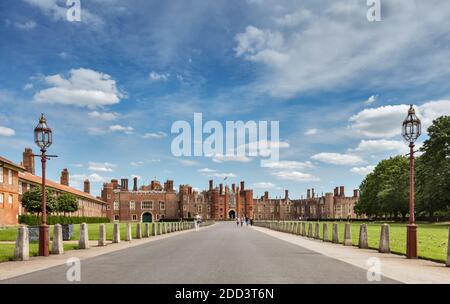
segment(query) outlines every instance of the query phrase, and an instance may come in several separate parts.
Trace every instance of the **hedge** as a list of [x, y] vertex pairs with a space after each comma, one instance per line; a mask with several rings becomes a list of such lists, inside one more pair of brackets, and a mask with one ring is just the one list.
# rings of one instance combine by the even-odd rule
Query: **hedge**
[[[75, 217], [53, 216], [49, 215], [47, 218], [47, 224], [51, 225], [60, 224], [70, 224], [91, 223], [108, 223], [110, 222], [109, 218], [105, 217]], [[28, 225], [32, 226], [41, 224], [41, 217], [37, 217], [34, 215], [20, 215], [19, 218], [19, 223]]]

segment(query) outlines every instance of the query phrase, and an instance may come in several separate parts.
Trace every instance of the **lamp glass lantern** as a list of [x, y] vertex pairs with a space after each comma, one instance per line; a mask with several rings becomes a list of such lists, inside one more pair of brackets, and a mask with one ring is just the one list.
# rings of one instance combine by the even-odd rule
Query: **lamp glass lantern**
[[410, 105], [410, 109], [408, 110], [408, 114], [402, 125], [402, 135], [405, 140], [406, 141], [411, 144], [412, 144], [418, 139], [421, 134], [421, 122], [420, 120], [415, 113], [415, 108], [414, 110], [413, 105]]
[[34, 131], [34, 139], [36, 144], [40, 147], [42, 151], [44, 151], [49, 147], [51, 146], [52, 142], [52, 131], [50, 127], [48, 126], [45, 118], [43, 114], [42, 113], [38, 124], [35, 128]]

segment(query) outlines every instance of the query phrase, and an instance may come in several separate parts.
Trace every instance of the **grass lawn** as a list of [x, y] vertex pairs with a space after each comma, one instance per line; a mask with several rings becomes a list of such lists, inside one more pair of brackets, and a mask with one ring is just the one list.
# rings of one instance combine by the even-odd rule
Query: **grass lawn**
[[[15, 244], [0, 244], [0, 262], [11, 260], [13, 257]], [[15, 241], [17, 233], [17, 227], [11, 227], [7, 228], [0, 228], [0, 241]], [[88, 224], [88, 228], [89, 240], [98, 240], [99, 234], [99, 224]], [[107, 240], [111, 241], [112, 239], [113, 229], [114, 223], [105, 223], [106, 229], [106, 236]], [[30, 256], [36, 256], [38, 252], [38, 243], [30, 243]], [[80, 224], [74, 224], [74, 235], [72, 240], [78, 240], [79, 238]], [[120, 228], [121, 240], [124, 240], [126, 235], [126, 223], [121, 223]], [[77, 244], [64, 244], [64, 250], [72, 250], [77, 248]], [[132, 235], [134, 239], [136, 233], [136, 229], [137, 223], [132, 223]], [[53, 233], [53, 226], [50, 226], [50, 235], [52, 239]], [[145, 225], [143, 223], [141, 227], [142, 231], [142, 234], [144, 234]], [[152, 226], [150, 223], [149, 228], [149, 232], [151, 236], [152, 233]]]
[[[447, 258], [448, 238], [450, 224], [435, 223], [437, 224], [418, 223], [418, 256], [422, 258], [441, 262], [445, 262]], [[389, 223], [390, 229], [390, 242], [391, 252], [406, 255], [406, 224], [402, 223]], [[378, 250], [381, 227], [381, 223], [367, 223], [368, 229], [369, 247]], [[358, 247], [359, 233], [361, 222], [353, 222], [351, 226], [352, 244]], [[339, 242], [343, 243], [345, 222], [338, 222], [338, 226]], [[328, 236], [331, 241], [332, 235], [332, 222], [327, 222], [328, 226]], [[320, 222], [320, 238], [323, 237], [323, 222]], [[313, 232], [315, 228], [315, 222], [313, 222]], [[307, 231], [309, 222], [306, 225]]]
[[[14, 244], [0, 244], [0, 262], [2, 262], [9, 261], [13, 259], [15, 246]], [[30, 243], [30, 256], [37, 256], [38, 254], [38, 243]], [[76, 244], [64, 244], [64, 250], [67, 251], [77, 249], [78, 245]]]

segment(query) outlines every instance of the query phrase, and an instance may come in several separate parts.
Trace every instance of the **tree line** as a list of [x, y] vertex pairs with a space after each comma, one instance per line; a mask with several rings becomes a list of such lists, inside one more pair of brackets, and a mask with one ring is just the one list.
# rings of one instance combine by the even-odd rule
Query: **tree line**
[[[424, 143], [415, 159], [415, 216], [426, 217], [433, 221], [440, 217], [450, 218], [450, 116], [441, 116], [435, 120], [427, 130], [429, 137]], [[367, 175], [360, 185], [360, 196], [355, 206], [355, 212], [360, 215], [364, 214], [370, 218], [387, 218], [395, 220], [401, 219], [406, 220], [409, 215], [410, 176], [409, 155], [405, 156], [397, 156], [386, 159], [378, 163], [373, 172]]]

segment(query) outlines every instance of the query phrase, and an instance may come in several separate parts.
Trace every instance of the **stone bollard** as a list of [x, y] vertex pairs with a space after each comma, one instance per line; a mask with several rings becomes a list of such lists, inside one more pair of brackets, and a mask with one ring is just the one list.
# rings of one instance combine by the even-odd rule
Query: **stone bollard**
[[300, 235], [301, 233], [301, 229], [300, 231], [301, 225], [301, 223], [297, 222], [296, 227], [296, 235]]
[[338, 243], [339, 243], [338, 226], [338, 224], [337, 223], [333, 223], [332, 230], [332, 242], [337, 244]]
[[448, 246], [447, 257], [446, 266], [449, 267], [450, 267], [450, 229], [449, 227], [448, 242]]
[[142, 237], [142, 230], [141, 223], [137, 223], [136, 228], [136, 233], [135, 238], [137, 239], [141, 239]]
[[360, 229], [358, 247], [362, 249], [367, 249], [369, 248], [368, 243], [368, 231], [367, 226], [366, 224], [362, 224], [360, 227]]
[[312, 223], [309, 223], [308, 226], [308, 238], [312, 238], [313, 236], [313, 230]]
[[304, 222], [302, 222], [301, 227], [301, 234], [302, 236], [306, 236], [306, 223]]
[[345, 225], [344, 232], [344, 243], [343, 241], [344, 246], [352, 246], [351, 229], [351, 225], [350, 223], [346, 223]]
[[314, 238], [316, 239], [320, 239], [320, 225], [317, 221], [317, 223], [315, 223], [315, 231]]
[[390, 253], [390, 241], [389, 230], [389, 226], [388, 224], [384, 224], [382, 225], [381, 226], [380, 240], [379, 245], [379, 252], [382, 253]]
[[323, 236], [322, 240], [325, 242], [328, 242], [329, 241], [328, 230], [328, 225], [329, 224], [325, 223], [323, 225]]
[[100, 224], [99, 227], [99, 234], [98, 245], [99, 247], [104, 246], [106, 246], [106, 229], [105, 224]]
[[90, 247], [88, 233], [88, 227], [86, 223], [82, 223], [81, 225], [80, 223], [80, 230], [79, 243], [78, 248], [81, 249], [89, 249]]
[[14, 256], [14, 260], [17, 261], [24, 261], [29, 260], [29, 236], [28, 227], [24, 225], [18, 228], [18, 232], [17, 234], [15, 247]]
[[120, 238], [121, 240], [120, 233], [120, 224], [118, 223], [114, 223], [113, 228], [113, 235], [112, 242], [115, 243], [120, 243]]
[[156, 224], [154, 223], [152, 223], [152, 230], [151, 234], [152, 236], [156, 236]]
[[132, 238], [131, 225], [132, 224], [128, 223], [126, 225], [126, 234], [125, 241], [132, 241]]
[[59, 224], [55, 224], [53, 230], [53, 237], [51, 253], [54, 254], [63, 254], [64, 252], [63, 241], [62, 230], [62, 226]]
[[150, 235], [150, 227], [149, 223], [145, 223], [144, 226], [144, 233], [143, 237], [146, 238], [148, 238]]

